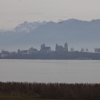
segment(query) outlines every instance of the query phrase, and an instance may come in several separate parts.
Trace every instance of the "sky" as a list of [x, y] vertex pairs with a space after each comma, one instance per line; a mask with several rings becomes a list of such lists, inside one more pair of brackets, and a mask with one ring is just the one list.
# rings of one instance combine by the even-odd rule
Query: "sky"
[[0, 0], [0, 29], [11, 29], [15, 28], [18, 24], [23, 23], [25, 21], [31, 22], [40, 21], [56, 21], [56, 22], [60, 20], [65, 20], [73, 18], [81, 20], [87, 20], [89, 21], [93, 19], [100, 19], [100, 0]]

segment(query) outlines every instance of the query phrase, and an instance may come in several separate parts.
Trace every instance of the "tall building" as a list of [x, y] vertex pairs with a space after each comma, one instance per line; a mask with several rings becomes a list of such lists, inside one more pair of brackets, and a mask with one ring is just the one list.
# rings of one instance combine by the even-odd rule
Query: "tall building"
[[64, 46], [65, 51], [69, 52], [68, 51], [68, 44], [66, 42]]
[[68, 52], [68, 44], [66, 43], [65, 42], [64, 47], [60, 45], [56, 44], [56, 46], [55, 51], [58, 52], [66, 52], [64, 51]]
[[43, 53], [47, 53], [51, 52], [51, 47], [46, 47], [44, 43], [42, 46], [41, 44], [41, 49], [39, 50]]

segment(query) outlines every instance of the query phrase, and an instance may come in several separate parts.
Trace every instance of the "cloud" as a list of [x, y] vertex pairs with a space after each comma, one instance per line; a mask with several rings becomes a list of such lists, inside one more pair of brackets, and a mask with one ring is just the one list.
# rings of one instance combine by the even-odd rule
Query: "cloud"
[[29, 13], [27, 14], [36, 15], [41, 15], [43, 13]]
[[19, 2], [23, 0], [17, 0]]
[[9, 20], [7, 21], [6, 22], [12, 23], [10, 22], [14, 22], [14, 20]]

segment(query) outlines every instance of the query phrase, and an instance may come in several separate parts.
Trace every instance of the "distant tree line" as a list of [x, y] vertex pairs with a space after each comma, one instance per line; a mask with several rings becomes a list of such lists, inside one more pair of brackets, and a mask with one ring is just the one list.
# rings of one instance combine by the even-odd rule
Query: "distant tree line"
[[81, 52], [75, 51], [73, 52], [57, 52], [43, 53], [39, 53], [28, 55], [30, 54], [21, 54], [15, 53], [17, 54], [9, 55], [4, 57], [0, 57], [2, 60], [2, 58], [5, 59], [88, 59], [86, 60], [91, 59], [96, 60], [94, 59], [99, 60], [100, 60], [100, 53], [96, 53], [86, 52]]

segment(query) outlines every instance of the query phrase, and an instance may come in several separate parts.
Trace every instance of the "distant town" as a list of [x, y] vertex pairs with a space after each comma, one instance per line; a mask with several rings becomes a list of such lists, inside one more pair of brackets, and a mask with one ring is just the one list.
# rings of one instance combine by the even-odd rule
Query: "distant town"
[[40, 50], [36, 50], [38, 49], [32, 47], [27, 50], [20, 50], [19, 48], [17, 52], [11, 52], [4, 50], [1, 51], [0, 55], [0, 59], [81, 59], [86, 60], [84, 59], [88, 60], [92, 59], [95, 60], [95, 59], [99, 60], [100, 58], [100, 48], [96, 48], [95, 47], [94, 52], [89, 52], [87, 48], [86, 49], [85, 51], [84, 48], [80, 48], [82, 49], [79, 51], [74, 51], [74, 50], [73, 46], [72, 49], [71, 47], [69, 52], [68, 50], [68, 44], [66, 43], [65, 42], [64, 46], [57, 44], [56, 43], [55, 50], [51, 50], [51, 47], [47, 46], [44, 44], [42, 44]]

